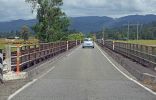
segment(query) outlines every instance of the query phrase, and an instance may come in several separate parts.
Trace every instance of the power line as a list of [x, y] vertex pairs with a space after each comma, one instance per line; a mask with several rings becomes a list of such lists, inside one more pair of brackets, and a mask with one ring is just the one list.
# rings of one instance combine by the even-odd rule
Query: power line
[[138, 24], [129, 24], [129, 21], [128, 24], [124, 24], [124, 26], [128, 26], [127, 38], [129, 41], [129, 38], [130, 26], [136, 26], [137, 31], [137, 35], [136, 39], [139, 40], [139, 26], [143, 24], [136, 23]]

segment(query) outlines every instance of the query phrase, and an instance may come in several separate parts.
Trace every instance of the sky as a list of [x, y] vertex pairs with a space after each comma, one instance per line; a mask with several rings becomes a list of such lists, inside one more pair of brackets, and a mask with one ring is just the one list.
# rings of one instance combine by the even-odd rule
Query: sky
[[[106, 16], [116, 18], [129, 15], [134, 15], [138, 14], [139, 15], [152, 14], [156, 14], [156, 0], [63, 0], [64, 4], [62, 8], [63, 10], [67, 15], [68, 16], [72, 17], [89, 16]], [[8, 21], [12, 20], [23, 19], [27, 20], [28, 19], [32, 19], [36, 18], [36, 13], [32, 13], [31, 5], [27, 3], [25, 3], [25, 0], [0, 0], [0, 21]]]

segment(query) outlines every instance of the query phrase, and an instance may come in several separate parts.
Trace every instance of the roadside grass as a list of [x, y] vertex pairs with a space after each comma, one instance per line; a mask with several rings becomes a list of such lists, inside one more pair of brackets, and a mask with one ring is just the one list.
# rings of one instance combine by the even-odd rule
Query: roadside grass
[[[28, 45], [26, 44], [25, 43], [23, 39], [5, 39], [1, 38], [0, 41], [0, 49], [4, 49], [6, 44], [7, 46], [8, 44], [14, 46], [17, 44], [24, 45]], [[30, 39], [26, 42], [29, 44], [34, 44], [38, 43], [38, 40], [36, 39]]]
[[4, 49], [5, 45], [4, 44], [0, 44], [0, 49]]
[[149, 45], [153, 45], [154, 46], [155, 45], [156, 47], [156, 40], [129, 40], [127, 41], [117, 40], [114, 42], [122, 42], [127, 43], [138, 44]]

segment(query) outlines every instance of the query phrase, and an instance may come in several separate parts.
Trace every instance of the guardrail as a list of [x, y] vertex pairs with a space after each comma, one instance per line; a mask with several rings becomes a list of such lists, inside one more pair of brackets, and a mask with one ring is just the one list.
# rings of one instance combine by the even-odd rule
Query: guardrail
[[35, 45], [29, 44], [24, 46], [22, 45], [17, 44], [16, 46], [11, 46], [11, 70], [16, 71], [17, 73], [32, 66], [41, 62], [49, 58], [51, 58], [70, 49], [71, 49], [76, 46], [82, 43], [80, 42], [82, 41], [63, 41], [61, 42], [46, 43], [34, 44]]
[[155, 71], [156, 71], [156, 46], [141, 45], [139, 44], [124, 43], [120, 42], [109, 41], [97, 40], [97, 42], [100, 46], [109, 48], [110, 49], [127, 57], [147, 67]]

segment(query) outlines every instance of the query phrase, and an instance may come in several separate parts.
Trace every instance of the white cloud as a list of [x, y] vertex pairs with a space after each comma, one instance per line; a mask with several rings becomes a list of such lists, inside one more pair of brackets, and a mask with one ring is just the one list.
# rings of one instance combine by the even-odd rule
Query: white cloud
[[92, 16], [106, 16], [117, 17], [126, 15], [135, 14], [149, 14], [151, 13], [156, 14], [156, 8], [155, 3], [156, 5], [156, 0], [64, 0], [64, 8], [68, 15], [71, 16], [87, 16], [85, 15]]
[[[105, 16], [118, 17], [127, 15], [138, 14], [156, 14], [156, 0], [63, 0], [64, 4], [63, 9], [67, 14], [69, 16]], [[37, 14], [32, 14], [31, 12], [31, 8], [29, 4], [25, 3], [25, 0], [0, 0], [0, 21], [6, 21], [20, 19], [30, 19], [35, 18], [35, 15]]]
[[7, 21], [19, 19], [30, 19], [35, 18], [35, 14], [36, 13], [32, 14], [30, 4], [26, 3], [25, 4], [25, 0], [0, 0], [0, 21]]

